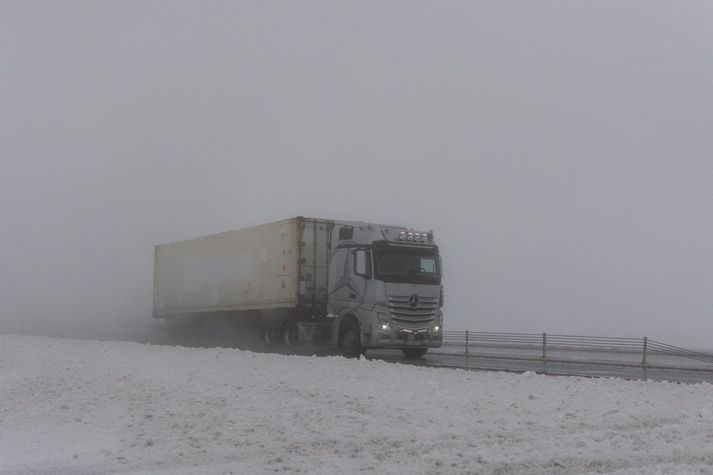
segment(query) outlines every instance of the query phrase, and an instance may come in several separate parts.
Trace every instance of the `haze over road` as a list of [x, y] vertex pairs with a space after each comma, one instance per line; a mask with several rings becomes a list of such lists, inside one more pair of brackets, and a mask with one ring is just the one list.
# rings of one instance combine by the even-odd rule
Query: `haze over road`
[[171, 2], [49, 2], [0, 2], [0, 324], [20, 320], [41, 328], [59, 324], [123, 335], [151, 320], [154, 245], [300, 215], [399, 224], [435, 231], [445, 261], [446, 329], [649, 336], [684, 345], [713, 347], [713, 191], [713, 3], [700, 1], [556, 2], [298, 2]]

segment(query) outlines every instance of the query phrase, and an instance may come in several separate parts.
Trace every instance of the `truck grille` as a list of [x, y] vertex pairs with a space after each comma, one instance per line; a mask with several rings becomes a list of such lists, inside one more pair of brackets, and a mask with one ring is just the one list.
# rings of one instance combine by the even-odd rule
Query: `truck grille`
[[431, 326], [435, 323], [435, 316], [439, 303], [438, 297], [419, 297], [418, 305], [412, 306], [409, 303], [410, 296], [390, 296], [388, 299], [388, 305], [392, 321], [397, 324], [407, 328], [423, 328]]

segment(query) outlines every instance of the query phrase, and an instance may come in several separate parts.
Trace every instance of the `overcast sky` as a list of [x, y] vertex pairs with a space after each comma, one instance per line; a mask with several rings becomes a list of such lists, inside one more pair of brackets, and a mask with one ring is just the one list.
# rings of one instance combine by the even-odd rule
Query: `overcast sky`
[[434, 230], [445, 258], [446, 329], [644, 336], [713, 347], [713, 3], [706, 1], [466, 1], [462, 2], [88, 1], [41, 2], [0, 0], [0, 320], [118, 321], [141, 322], [151, 319], [154, 244], [234, 229], [298, 215], [391, 223]]

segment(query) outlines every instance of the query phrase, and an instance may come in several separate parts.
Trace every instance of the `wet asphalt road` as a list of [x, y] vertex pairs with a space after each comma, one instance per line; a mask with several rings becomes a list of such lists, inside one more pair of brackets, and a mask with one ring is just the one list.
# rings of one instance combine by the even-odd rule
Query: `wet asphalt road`
[[[528, 371], [551, 375], [565, 375], [589, 377], [608, 377], [676, 382], [681, 383], [713, 383], [713, 364], [706, 364], [693, 360], [653, 354], [649, 356], [647, 368], [641, 365], [641, 354], [633, 352], [570, 350], [548, 350], [548, 361], [542, 362], [540, 348], [510, 348], [497, 346], [473, 348], [466, 358], [463, 346], [447, 344], [441, 348], [431, 350], [422, 358], [414, 360], [406, 359], [400, 350], [369, 350], [367, 357], [396, 363], [435, 367], [514, 372], [520, 373]], [[85, 338], [101, 340], [119, 340], [164, 345], [202, 346], [175, 341], [167, 337], [164, 325], [154, 325], [139, 338], [111, 335], [103, 338], [101, 333], [81, 335], [68, 331], [31, 331], [13, 328], [0, 328], [0, 333], [17, 334], [31, 334], [55, 337]], [[336, 349], [316, 354], [336, 354]], [[314, 350], [306, 350], [303, 354], [315, 354]], [[258, 348], [245, 348], [254, 351], [262, 351]]]
[[389, 350], [369, 351], [367, 357], [405, 364], [434, 367], [443, 367], [476, 370], [501, 371], [522, 373], [528, 371], [551, 375], [564, 375], [588, 377], [612, 377], [616, 378], [665, 381], [680, 383], [713, 383], [713, 368], [696, 367], [687, 369], [676, 369], [657, 366], [642, 366], [627, 362], [618, 364], [613, 357], [606, 361], [587, 361], [588, 355], [582, 355], [575, 351], [569, 351], [570, 355], [558, 355], [558, 359], [545, 361], [532, 359], [527, 359], [517, 352], [506, 348], [498, 348], [481, 355], [473, 354], [466, 356], [462, 353], [446, 349], [431, 349], [423, 358], [415, 360], [406, 359], [399, 350]]

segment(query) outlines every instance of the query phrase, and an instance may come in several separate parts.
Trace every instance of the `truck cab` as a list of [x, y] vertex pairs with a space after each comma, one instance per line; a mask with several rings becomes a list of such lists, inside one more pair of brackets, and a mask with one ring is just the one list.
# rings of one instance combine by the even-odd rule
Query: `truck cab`
[[440, 347], [442, 343], [442, 323], [443, 289], [441, 279], [441, 261], [438, 247], [434, 242], [433, 231], [417, 231], [399, 226], [344, 222], [336, 221], [332, 234], [327, 301], [328, 313], [339, 318], [338, 346], [347, 357], [371, 349], [401, 349], [408, 358], [422, 356], [429, 348]]

